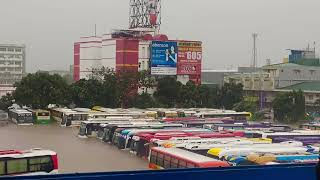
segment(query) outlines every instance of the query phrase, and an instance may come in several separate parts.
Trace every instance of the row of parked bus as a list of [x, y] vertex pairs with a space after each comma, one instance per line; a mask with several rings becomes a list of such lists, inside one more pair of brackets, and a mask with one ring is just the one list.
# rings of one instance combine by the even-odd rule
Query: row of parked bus
[[99, 107], [98, 106], [91, 109], [85, 108], [77, 108], [73, 109], [63, 108], [55, 108], [50, 110], [53, 119], [59, 122], [63, 126], [79, 126], [82, 121], [90, 121], [105, 120], [109, 118], [113, 119], [116, 117], [121, 118], [144, 119], [151, 119], [160, 120], [174, 118], [192, 118], [197, 117], [202, 119], [207, 118], [218, 118], [229, 117], [240, 122], [246, 121], [251, 118], [251, 113], [247, 112], [239, 112], [222, 110], [210, 109], [155, 109], [114, 109]]
[[66, 108], [53, 108], [49, 110], [44, 110], [36, 109], [38, 110], [28, 109], [14, 108], [10, 109], [8, 114], [8, 118], [17, 124], [21, 125], [32, 124], [47, 124], [53, 121], [57, 121], [62, 126], [68, 127], [69, 126], [79, 126], [82, 121], [100, 120], [104, 120], [109, 118], [113, 119], [116, 117], [121, 118], [144, 119], [165, 119], [170, 120], [170, 118], [192, 118], [197, 117], [202, 119], [209, 118], [217, 118], [230, 117], [235, 120], [241, 121], [246, 121], [251, 118], [251, 113], [247, 112], [238, 112], [225, 110], [209, 109], [194, 109], [165, 109], [161, 108], [153, 109], [155, 108], [147, 109], [113, 109], [96, 106], [91, 109], [87, 108], [76, 108], [72, 109]]
[[46, 110], [42, 110], [38, 109], [37, 110], [27, 109], [10, 109], [8, 113], [4, 112], [0, 113], [3, 114], [3, 117], [6, 116], [6, 118], [10, 120], [16, 124], [20, 125], [24, 125], [43, 124], [48, 124], [52, 121], [51, 120], [50, 112]]
[[[235, 112], [232, 112], [230, 116], [211, 117], [207, 118], [198, 117], [171, 117], [153, 120], [149, 121], [145, 119], [126, 119], [95, 121], [82, 121], [79, 131], [79, 137], [84, 138], [95, 138], [100, 141], [110, 144], [144, 158], [149, 160], [149, 167], [153, 169], [187, 168], [204, 167], [220, 167], [250, 165], [262, 165], [292, 163], [313, 163], [317, 162], [319, 149], [315, 144], [320, 144], [320, 131], [312, 130], [295, 130], [286, 125], [274, 125], [268, 122], [262, 123], [257, 123], [247, 122], [246, 117], [238, 118], [241, 115], [234, 116]], [[202, 114], [210, 114], [208, 111]]]

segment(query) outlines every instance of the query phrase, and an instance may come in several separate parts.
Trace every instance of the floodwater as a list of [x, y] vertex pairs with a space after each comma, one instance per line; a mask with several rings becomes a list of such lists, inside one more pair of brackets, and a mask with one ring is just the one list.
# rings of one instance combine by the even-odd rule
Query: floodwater
[[148, 168], [147, 161], [137, 157], [126, 151], [120, 150], [113, 146], [100, 141], [95, 138], [81, 139], [77, 137], [78, 128], [63, 128], [56, 125], [18, 126], [11, 124], [8, 126], [0, 127], [0, 150], [14, 149], [25, 150], [33, 148], [40, 148], [53, 150], [58, 153], [59, 163], [59, 173], [89, 172], [122, 171], [133, 170], [144, 170]]

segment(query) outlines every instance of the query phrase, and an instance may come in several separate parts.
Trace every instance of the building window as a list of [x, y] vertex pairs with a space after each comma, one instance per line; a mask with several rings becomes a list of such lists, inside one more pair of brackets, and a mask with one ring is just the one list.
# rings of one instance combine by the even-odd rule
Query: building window
[[147, 58], [150, 58], [150, 49], [148, 47], [146, 51], [147, 51]]
[[17, 48], [16, 47], [15, 52], [22, 52], [22, 49], [21, 48]]
[[142, 58], [145, 58], [146, 56], [146, 51], [145, 47], [142, 47]]
[[0, 48], [1, 53], [2, 52], [5, 52], [6, 50], [6, 48]]
[[142, 70], [145, 70], [145, 61], [142, 61]]
[[8, 48], [9, 53], [10, 52], [14, 52], [14, 48]]
[[309, 100], [313, 100], [313, 95], [308, 95]]

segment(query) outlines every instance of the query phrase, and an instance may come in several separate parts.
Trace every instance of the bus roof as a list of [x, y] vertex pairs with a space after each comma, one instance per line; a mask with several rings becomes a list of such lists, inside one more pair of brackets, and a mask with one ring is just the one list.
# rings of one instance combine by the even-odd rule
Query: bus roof
[[25, 109], [13, 109], [9, 111], [12, 111], [10, 112], [21, 113], [33, 113]]
[[71, 110], [74, 110], [72, 111], [83, 112], [89, 112], [92, 110], [88, 108], [75, 108]]
[[171, 148], [157, 147], [153, 147], [152, 150], [155, 151], [174, 156], [185, 160], [190, 161], [197, 163], [210, 162], [218, 162], [221, 160], [218, 160], [211, 158], [198, 154], [185, 150], [177, 148]]
[[54, 108], [51, 110], [55, 111], [62, 112], [75, 112], [73, 110], [66, 108]]
[[241, 112], [229, 111], [231, 112], [223, 111], [210, 111], [208, 112], [201, 112], [196, 114], [199, 115], [248, 115], [251, 113], [247, 112]]
[[8, 150], [0, 151], [0, 158], [4, 158], [8, 157], [15, 158], [30, 157], [39, 156], [52, 155], [56, 155], [57, 153], [53, 151], [49, 150], [45, 150], [40, 148], [36, 148], [34, 149], [26, 150], [22, 151], [18, 150]]
[[37, 113], [38, 112], [50, 112], [48, 110], [38, 109], [30, 109], [29, 111]]
[[82, 112], [72, 111], [73, 110], [65, 112], [66, 115], [88, 115], [88, 113], [86, 112]]

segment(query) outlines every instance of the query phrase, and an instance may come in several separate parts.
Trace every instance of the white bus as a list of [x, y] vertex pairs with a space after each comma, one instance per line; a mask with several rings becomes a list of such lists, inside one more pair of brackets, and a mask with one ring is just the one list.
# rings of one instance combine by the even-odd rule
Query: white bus
[[25, 151], [15, 150], [10, 150], [0, 151], [0, 176], [7, 176], [28, 175], [37, 175], [54, 174], [58, 174], [58, 158], [57, 153], [49, 150], [35, 149]]
[[66, 108], [54, 108], [50, 110], [51, 115], [53, 120], [57, 121], [58, 122], [62, 122], [62, 119], [65, 113], [68, 112], [75, 112], [70, 109]]
[[63, 115], [61, 123], [61, 126], [65, 127], [74, 126], [80, 126], [82, 121], [84, 121], [88, 120], [88, 113], [83, 112], [67, 111], [69, 112], [65, 112]]
[[32, 125], [34, 124], [34, 120], [32, 114], [33, 113], [29, 111], [24, 109], [11, 109], [8, 114], [10, 119], [10, 120], [19, 125]]
[[252, 113], [248, 112], [239, 112], [227, 110], [216, 110], [218, 111], [214, 111], [202, 112], [194, 114], [196, 117], [203, 118], [222, 118], [229, 117], [233, 119], [233, 120], [240, 121], [246, 121], [250, 119], [252, 115]]

